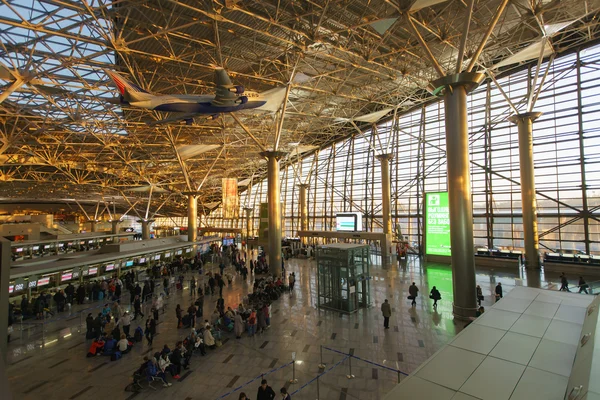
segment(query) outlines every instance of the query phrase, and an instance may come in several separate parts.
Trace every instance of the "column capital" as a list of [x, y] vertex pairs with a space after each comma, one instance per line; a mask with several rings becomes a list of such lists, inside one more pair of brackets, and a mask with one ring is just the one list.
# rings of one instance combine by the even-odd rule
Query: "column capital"
[[151, 223], [156, 221], [153, 219], [140, 219], [135, 222], [142, 223]]
[[107, 222], [114, 223], [120, 223], [124, 221], [121, 219], [116, 219], [114, 220], [110, 220]]
[[531, 120], [531, 122], [533, 122], [539, 118], [543, 113], [541, 112], [527, 112], [525, 113], [517, 114], [509, 116], [508, 120], [513, 123], [517, 125], [520, 120]]
[[188, 191], [184, 192], [181, 192], [182, 195], [189, 196], [198, 197], [200, 194], [200, 192], [194, 191]]
[[479, 86], [480, 83], [484, 80], [485, 76], [484, 74], [475, 72], [460, 72], [462, 73], [448, 75], [433, 81], [431, 83], [434, 89], [432, 94], [437, 95], [444, 94], [445, 88], [464, 87], [468, 93], [472, 91]]
[[244, 207], [243, 209], [246, 213], [249, 216], [254, 210], [254, 208], [248, 207]]
[[394, 154], [390, 153], [383, 153], [385, 154], [380, 154], [375, 157], [381, 162], [385, 161], [389, 161], [393, 159], [394, 158]]
[[305, 183], [304, 183], [297, 184], [298, 187], [303, 188], [309, 188], [310, 186], [309, 184]]
[[278, 160], [288, 154], [287, 152], [267, 150], [259, 153], [262, 157], [264, 157], [268, 159], [273, 157], [274, 158]]

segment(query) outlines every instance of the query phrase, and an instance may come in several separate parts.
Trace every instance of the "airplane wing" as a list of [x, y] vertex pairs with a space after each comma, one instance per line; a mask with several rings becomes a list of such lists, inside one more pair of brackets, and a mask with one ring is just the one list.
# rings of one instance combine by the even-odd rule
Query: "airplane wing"
[[244, 91], [243, 87], [233, 85], [230, 78], [224, 69], [217, 69], [215, 72], [216, 94], [215, 98], [210, 104], [217, 107], [231, 107], [239, 104], [239, 99], [236, 93], [240, 94]]
[[188, 114], [182, 114], [173, 116], [159, 120], [155, 120], [147, 122], [148, 127], [149, 126], [154, 126], [172, 123], [173, 122], [177, 122], [186, 121], [186, 123], [190, 123], [187, 121], [193, 121], [193, 118], [198, 116], [198, 114], [194, 113], [190, 113]]

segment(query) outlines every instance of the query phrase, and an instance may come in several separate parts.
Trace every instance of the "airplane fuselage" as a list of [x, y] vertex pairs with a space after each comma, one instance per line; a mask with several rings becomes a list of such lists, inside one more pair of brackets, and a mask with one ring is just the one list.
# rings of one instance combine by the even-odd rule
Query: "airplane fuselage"
[[131, 102], [127, 103], [134, 107], [166, 112], [190, 113], [205, 114], [212, 114], [236, 111], [240, 110], [257, 108], [266, 104], [267, 100], [257, 93], [253, 92], [246, 92], [242, 95], [249, 99], [246, 103], [236, 104], [232, 106], [215, 106], [212, 103], [216, 96], [208, 95], [154, 95], [146, 100]]

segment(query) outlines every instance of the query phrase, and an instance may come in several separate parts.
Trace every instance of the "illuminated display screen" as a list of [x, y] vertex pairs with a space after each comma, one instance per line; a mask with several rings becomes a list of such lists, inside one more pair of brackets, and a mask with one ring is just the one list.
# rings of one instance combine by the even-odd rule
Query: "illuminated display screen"
[[79, 271], [74, 271], [72, 274], [72, 278], [74, 279], [79, 277]]
[[92, 244], [93, 242], [93, 240], [89, 240], [88, 243], [88, 244]]
[[39, 250], [39, 246], [33, 246], [32, 249], [35, 250]]
[[223, 238], [222, 242], [223, 246], [229, 246], [234, 244], [234, 238]]
[[98, 268], [96, 267], [92, 268], [91, 267], [88, 271], [89, 276], [90, 275], [94, 275], [97, 274], [98, 270]]
[[[178, 250], [174, 253], [177, 255], [181, 255], [182, 254], [182, 250]], [[170, 256], [170, 253], [169, 254]]]
[[160, 255], [156, 255], [154, 258], [154, 260], [160, 260], [161, 255], [160, 257]]
[[13, 293], [14, 291], [14, 285], [9, 285], [9, 293]]
[[85, 244], [85, 241], [80, 241], [80, 245], [81, 245]]
[[43, 286], [49, 284], [50, 280], [50, 277], [46, 277], [39, 279], [37, 282], [37, 286]]
[[115, 268], [114, 264], [108, 264], [110, 265], [106, 265], [105, 270], [105, 271], [109, 271], [114, 270], [114, 266]]
[[23, 283], [19, 283], [15, 285], [14, 286], [14, 290], [15, 292], [20, 291], [25, 289], [25, 284]]
[[432, 255], [451, 256], [450, 224], [449, 217], [448, 192], [438, 192], [436, 193], [426, 193], [425, 198], [426, 209], [425, 222], [425, 231], [426, 255]]
[[60, 243], [59, 242], [58, 247], [63, 247], [64, 245], [64, 243]]
[[138, 259], [138, 263], [139, 263], [141, 264], [146, 262], [146, 258], [140, 258]]
[[127, 261], [125, 264], [126, 267], [130, 267], [133, 266], [133, 261]]
[[[171, 255], [171, 253], [169, 252], [167, 253], [165, 253], [165, 257], [170, 257]], [[181, 254], [180, 252], [179, 254]]]
[[61, 282], [62, 282], [73, 279], [72, 278], [72, 272], [67, 272], [69, 273], [63, 273], [61, 276]]
[[16, 252], [23, 252], [24, 249], [22, 248], [18, 248], [17, 247]]

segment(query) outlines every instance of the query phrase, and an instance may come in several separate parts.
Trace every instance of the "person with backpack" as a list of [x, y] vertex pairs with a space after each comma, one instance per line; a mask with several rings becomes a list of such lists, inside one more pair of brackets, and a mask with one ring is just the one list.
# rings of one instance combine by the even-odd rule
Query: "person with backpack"
[[195, 326], [196, 312], [196, 308], [194, 304], [192, 304], [187, 310], [191, 327], [194, 328]]
[[135, 342], [140, 342], [143, 340], [144, 334], [144, 333], [141, 327], [139, 326], [135, 329], [134, 334], [134, 338]]

